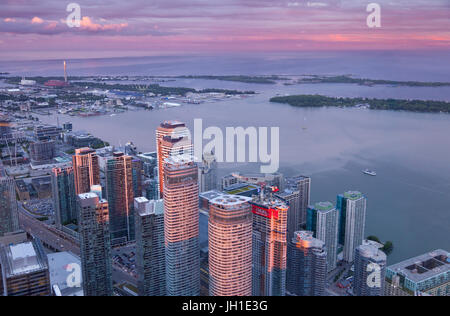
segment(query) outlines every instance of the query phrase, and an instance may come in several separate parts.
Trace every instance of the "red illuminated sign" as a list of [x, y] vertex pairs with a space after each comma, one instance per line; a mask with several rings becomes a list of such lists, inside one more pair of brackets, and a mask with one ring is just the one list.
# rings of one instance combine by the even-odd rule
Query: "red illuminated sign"
[[261, 207], [254, 205], [252, 205], [252, 212], [257, 215], [265, 217], [271, 219], [273, 218], [278, 219], [278, 215], [279, 211], [278, 210], [269, 208], [269, 209]]

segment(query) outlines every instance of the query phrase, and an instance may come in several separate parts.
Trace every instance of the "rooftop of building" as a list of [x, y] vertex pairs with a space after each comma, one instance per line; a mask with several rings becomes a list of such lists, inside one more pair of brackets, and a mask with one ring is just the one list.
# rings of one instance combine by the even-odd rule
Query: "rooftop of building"
[[194, 162], [194, 157], [193, 159], [192, 155], [186, 154], [181, 155], [171, 156], [165, 159], [164, 161], [167, 167], [170, 167], [178, 169], [185, 167], [191, 167]]
[[46, 269], [48, 267], [46, 260], [45, 255], [42, 250], [37, 249], [39, 246], [34, 242], [26, 242], [8, 246], [2, 248], [1, 253], [2, 251], [2, 263], [5, 267], [6, 276], [10, 277], [22, 275]]
[[350, 200], [357, 200], [363, 197], [363, 194], [361, 192], [357, 191], [348, 191], [343, 194], [344, 197]]
[[325, 243], [321, 240], [317, 239], [313, 237], [313, 232], [309, 231], [298, 231], [294, 233], [295, 235], [294, 240], [295, 238], [296, 242], [300, 242], [304, 248], [313, 248], [324, 249], [325, 245]]
[[335, 208], [334, 204], [328, 201], [326, 202], [320, 202], [316, 203], [311, 207], [314, 209], [318, 211], [329, 211], [335, 209]]
[[379, 262], [386, 261], [387, 257], [385, 253], [384, 252], [380, 250], [380, 248], [375, 245], [367, 243], [362, 245], [358, 246], [358, 248], [361, 254], [365, 257], [370, 258], [374, 261]]
[[254, 195], [252, 200], [250, 203], [261, 207], [269, 209], [272, 208], [283, 209], [287, 209], [289, 208], [287, 204], [283, 201], [282, 200], [275, 197], [271, 194], [267, 194], [263, 195], [259, 194], [260, 195]]
[[90, 148], [91, 147], [82, 147], [84, 148], [75, 149], [75, 155], [80, 155], [92, 153], [95, 153], [95, 150]]
[[[48, 254], [48, 260], [50, 276], [50, 282], [53, 289], [57, 288], [61, 296], [83, 296], [82, 282], [81, 263], [80, 258], [69, 252], [60, 252]], [[79, 273], [79, 279], [73, 278], [68, 277], [74, 273]], [[79, 283], [74, 283], [68, 284], [67, 282], [68, 280], [73, 281], [79, 281]]]
[[135, 203], [135, 208], [137, 209], [138, 213], [141, 216], [154, 215], [159, 215], [164, 214], [164, 203], [162, 199], [149, 201], [147, 198], [143, 197], [138, 197], [134, 199], [136, 204], [137, 203], [142, 205], [145, 207], [137, 207]]
[[160, 127], [170, 129], [168, 128], [184, 127], [186, 126], [185, 123], [179, 121], [173, 120], [175, 121], [166, 121], [160, 124]]
[[232, 206], [239, 205], [245, 203], [246, 203], [252, 200], [252, 198], [243, 196], [235, 195], [224, 193], [220, 193], [220, 194], [210, 199], [210, 203], [213, 204], [223, 206]]
[[450, 255], [447, 251], [440, 249], [431, 252], [414, 257], [393, 265], [389, 266], [388, 269], [396, 273], [399, 273], [405, 276], [409, 279], [414, 282], [419, 282], [444, 273], [448, 273], [450, 270]]
[[225, 192], [229, 194], [235, 195], [241, 193], [254, 190], [258, 190], [260, 188], [257, 186], [252, 184], [242, 183], [236, 183], [238, 184], [234, 184], [225, 188], [224, 189]]

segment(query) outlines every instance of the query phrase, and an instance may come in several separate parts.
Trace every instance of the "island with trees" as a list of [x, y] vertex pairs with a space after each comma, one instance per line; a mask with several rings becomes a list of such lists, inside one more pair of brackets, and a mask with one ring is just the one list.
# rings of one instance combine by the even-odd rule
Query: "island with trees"
[[271, 98], [269, 102], [279, 103], [283, 103], [298, 107], [362, 107], [374, 110], [385, 110], [406, 111], [428, 113], [450, 113], [450, 102], [442, 101], [407, 100], [401, 99], [383, 99], [357, 98], [353, 98], [331, 97], [319, 95], [293, 95], [289, 96], [279, 96]]
[[330, 76], [326, 76], [310, 75], [309, 77], [300, 79], [295, 82], [299, 84], [312, 83], [334, 83], [355, 84], [371, 86], [374, 85], [394, 85], [398, 86], [421, 87], [433, 87], [450, 86], [450, 82], [432, 82], [410, 81], [405, 81], [383, 80], [374, 79], [358, 78], [354, 78], [350, 75]]

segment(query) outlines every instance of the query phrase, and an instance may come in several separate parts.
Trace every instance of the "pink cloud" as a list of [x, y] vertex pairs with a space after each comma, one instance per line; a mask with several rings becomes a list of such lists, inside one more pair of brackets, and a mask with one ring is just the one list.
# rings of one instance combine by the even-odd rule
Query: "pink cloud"
[[100, 31], [112, 30], [115, 31], [120, 31], [123, 29], [128, 27], [128, 23], [110, 24], [98, 24], [93, 22], [90, 17], [84, 16], [80, 22], [81, 28], [81, 29], [95, 32]]
[[31, 21], [32, 24], [40, 24], [44, 23], [44, 20], [38, 17], [34, 17]]

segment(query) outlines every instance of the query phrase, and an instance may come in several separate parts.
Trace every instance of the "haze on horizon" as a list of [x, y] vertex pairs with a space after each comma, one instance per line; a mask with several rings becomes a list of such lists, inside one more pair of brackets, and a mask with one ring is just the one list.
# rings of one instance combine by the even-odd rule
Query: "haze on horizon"
[[[82, 0], [63, 1], [59, 0], [3, 0], [0, 6], [0, 60], [122, 57], [191, 54], [220, 54], [344, 50], [450, 50], [450, 0], [310, 0], [227, 0], [223, 1], [211, 0], [130, 0], [125, 2], [117, 0], [100, 0], [96, 1]], [[80, 4], [82, 19], [80, 28], [70, 28], [66, 25], [67, 5], [72, 2]], [[382, 26], [378, 28], [368, 28], [366, 6], [372, 2], [378, 3], [381, 7]]]

